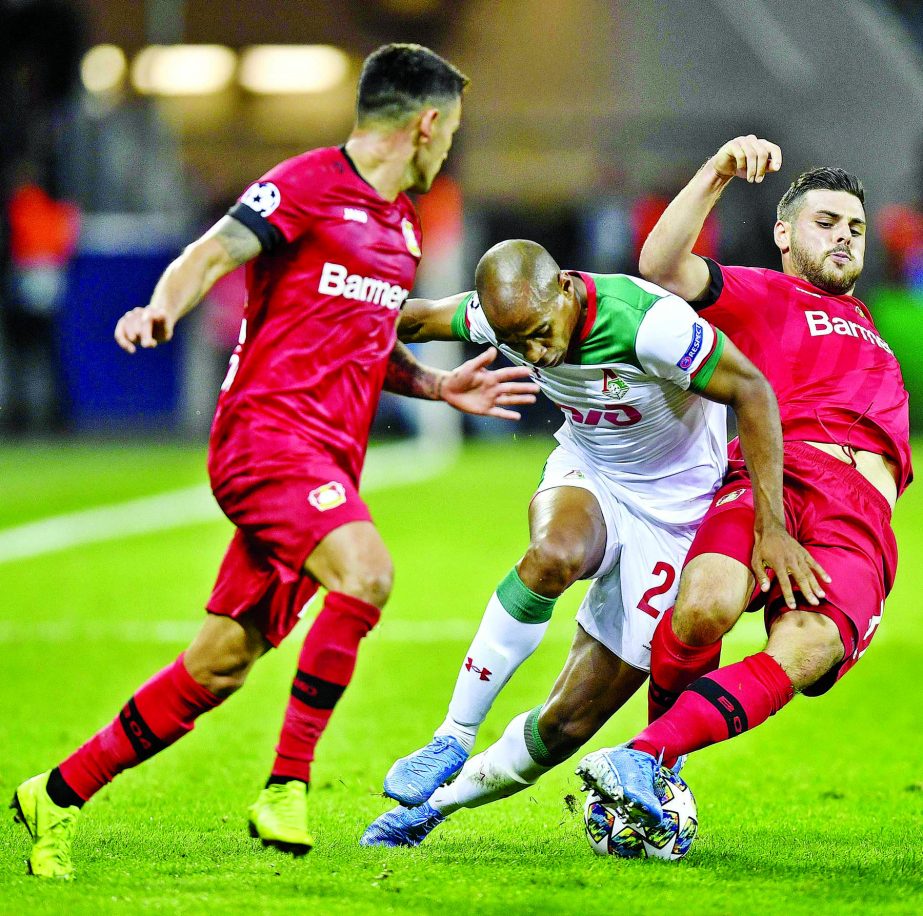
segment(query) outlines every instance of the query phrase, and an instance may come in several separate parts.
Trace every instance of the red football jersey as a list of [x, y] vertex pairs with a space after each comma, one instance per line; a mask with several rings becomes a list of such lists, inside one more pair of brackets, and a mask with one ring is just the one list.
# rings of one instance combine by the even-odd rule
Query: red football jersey
[[785, 440], [830, 442], [882, 454], [894, 461], [899, 469], [898, 492], [902, 492], [912, 478], [909, 432], [908, 396], [898, 363], [887, 343], [879, 336], [866, 305], [851, 295], [834, 296], [799, 278], [773, 270], [719, 265], [706, 258], [713, 281], [705, 298], [694, 304], [712, 324], [724, 331], [769, 380], [778, 399]]
[[313, 150], [279, 164], [248, 189], [229, 212], [259, 236], [264, 251], [247, 265], [247, 297], [240, 337], [220, 394], [210, 442], [210, 467], [219, 477], [247, 464], [285, 461], [287, 456], [306, 449], [327, 456], [358, 480], [365, 454], [369, 430], [379, 400], [390, 355], [395, 344], [399, 311], [413, 284], [420, 256], [420, 225], [412, 203], [404, 193], [390, 203], [359, 175], [342, 147]]

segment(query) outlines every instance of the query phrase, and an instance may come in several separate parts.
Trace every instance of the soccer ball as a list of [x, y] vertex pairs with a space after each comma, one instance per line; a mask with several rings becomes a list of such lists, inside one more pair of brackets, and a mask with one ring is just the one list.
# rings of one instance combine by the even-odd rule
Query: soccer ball
[[687, 854], [696, 836], [698, 825], [696, 804], [692, 792], [683, 780], [668, 768], [662, 766], [654, 786], [670, 823], [656, 828], [646, 828], [630, 817], [626, 811], [616, 803], [604, 800], [594, 791], [590, 792], [584, 808], [586, 835], [590, 846], [597, 855], [612, 855], [624, 858], [657, 858], [669, 860], [679, 860]]

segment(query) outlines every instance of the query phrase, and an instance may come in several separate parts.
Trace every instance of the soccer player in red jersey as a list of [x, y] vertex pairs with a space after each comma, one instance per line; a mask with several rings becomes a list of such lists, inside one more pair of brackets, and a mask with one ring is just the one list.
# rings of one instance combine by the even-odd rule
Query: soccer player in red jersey
[[191, 730], [197, 717], [219, 704], [241, 686], [255, 661], [291, 631], [307, 601], [321, 585], [328, 593], [302, 648], [270, 779], [250, 811], [251, 834], [294, 853], [305, 853], [313, 843], [307, 831], [306, 796], [315, 746], [352, 675], [360, 641], [376, 623], [391, 590], [392, 561], [357, 491], [369, 430], [382, 388], [416, 397], [440, 399], [469, 412], [516, 419], [509, 406], [535, 400], [525, 369], [486, 370], [496, 352], [479, 357], [448, 373], [420, 365], [396, 338], [398, 317], [421, 258], [419, 222], [405, 190], [427, 191], [443, 164], [459, 124], [466, 77], [432, 51], [416, 45], [383, 46], [366, 60], [359, 82], [356, 125], [344, 146], [310, 151], [278, 165], [248, 189], [224, 218], [169, 265], [147, 306], [125, 314], [115, 329], [116, 342], [129, 352], [170, 340], [175, 322], [194, 307], [217, 279], [247, 261], [247, 303], [239, 341], [221, 392], [210, 441], [208, 469], [215, 498], [237, 528], [222, 563], [203, 627], [187, 650], [136, 692], [114, 720], [53, 770], [25, 782], [15, 793], [12, 805], [34, 839], [29, 871], [42, 876], [71, 877], [70, 847], [81, 805], [119, 773], [159, 752]]
[[[865, 653], [878, 627], [895, 574], [897, 554], [890, 522], [894, 502], [912, 479], [907, 395], [896, 359], [853, 290], [863, 268], [866, 225], [863, 188], [856, 178], [837, 168], [818, 168], [802, 174], [781, 198], [773, 232], [783, 271], [723, 266], [691, 252], [705, 219], [735, 176], [756, 183], [782, 166], [780, 147], [751, 135], [726, 142], [675, 198], [645, 242], [640, 261], [641, 274], [689, 300], [764, 373], [778, 396], [784, 439], [784, 497], [787, 527], [822, 568], [821, 603], [814, 607], [783, 580], [755, 582], [750, 570], [754, 514], [751, 481], [732, 446], [730, 470], [688, 553], [675, 608], [661, 619], [653, 639], [648, 726], [625, 747], [595, 752], [582, 760], [577, 773], [604, 795], [624, 801], [645, 823], [658, 823], [663, 813], [653, 784], [659, 757], [668, 766], [686, 753], [735, 736], [764, 722], [799, 693], [816, 696], [829, 690]], [[719, 669], [720, 642], [744, 611], [764, 606], [768, 640], [764, 651]]]

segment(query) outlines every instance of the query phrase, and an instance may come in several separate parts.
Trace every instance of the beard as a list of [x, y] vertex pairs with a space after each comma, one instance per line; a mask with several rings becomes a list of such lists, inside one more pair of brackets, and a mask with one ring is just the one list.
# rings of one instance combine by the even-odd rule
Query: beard
[[862, 271], [862, 266], [855, 261], [851, 261], [838, 268], [827, 261], [828, 252], [819, 257], [813, 256], [811, 252], [799, 246], [793, 236], [791, 243], [791, 252], [792, 262], [798, 274], [817, 288], [836, 296], [843, 295], [854, 287]]
[[410, 163], [411, 176], [412, 182], [408, 189], [415, 193], [425, 193], [429, 191], [434, 181], [435, 175], [430, 176], [427, 172], [426, 165], [421, 159], [419, 152]]

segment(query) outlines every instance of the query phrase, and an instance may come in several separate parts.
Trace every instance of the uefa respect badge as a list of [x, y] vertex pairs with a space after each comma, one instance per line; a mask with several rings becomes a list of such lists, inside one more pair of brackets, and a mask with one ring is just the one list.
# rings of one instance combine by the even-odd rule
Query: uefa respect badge
[[344, 486], [339, 481], [332, 481], [318, 487], [311, 491], [308, 497], [309, 503], [317, 510], [323, 512], [339, 507], [346, 502], [346, 495]]

